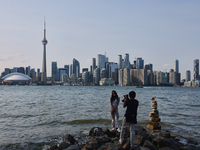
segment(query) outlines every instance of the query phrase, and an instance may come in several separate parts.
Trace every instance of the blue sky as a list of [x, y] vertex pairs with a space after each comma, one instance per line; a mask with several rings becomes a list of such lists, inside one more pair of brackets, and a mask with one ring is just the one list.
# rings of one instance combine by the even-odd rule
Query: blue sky
[[41, 42], [43, 38], [44, 17], [46, 17], [47, 33], [47, 72], [49, 77], [51, 74], [51, 61], [57, 61], [58, 67], [62, 67], [67, 64], [71, 64], [74, 57], [80, 62], [81, 68], [90, 67], [93, 57], [97, 58], [97, 54], [105, 54], [109, 57], [109, 61], [117, 62], [117, 58], [120, 53], [124, 57], [124, 53], [129, 53], [131, 64], [136, 57], [142, 57], [145, 63], [152, 63], [154, 70], [164, 71], [173, 68], [173, 63], [174, 59], [179, 59], [179, 69], [181, 73], [181, 78], [185, 78], [185, 73], [187, 69], [193, 72], [193, 59], [200, 59], [200, 1], [196, 0], [189, 1], [181, 0], [174, 1], [170, 0], [166, 1], [151, 1], [147, 0], [142, 1], [130, 0], [125, 1], [113, 0], [106, 1], [106, 0], [97, 1], [93, 0], [65, 0], [55, 1], [51, 0], [38, 1], [40, 0], [28, 1], [23, 0], [15, 1], [14, 0], [6, 1], [0, 0], [1, 3], [0, 8], [0, 73], [6, 68], [31, 66], [33, 68], [38, 68], [42, 69], [42, 61], [43, 47]]

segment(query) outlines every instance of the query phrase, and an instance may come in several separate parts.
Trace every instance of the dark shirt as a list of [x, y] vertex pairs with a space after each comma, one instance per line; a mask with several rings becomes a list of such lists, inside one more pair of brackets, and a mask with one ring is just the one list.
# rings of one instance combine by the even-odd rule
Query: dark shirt
[[126, 122], [133, 123], [133, 124], [137, 124], [137, 109], [139, 104], [138, 100], [134, 99], [128, 99], [125, 103], [125, 107], [127, 107], [125, 116], [126, 118]]

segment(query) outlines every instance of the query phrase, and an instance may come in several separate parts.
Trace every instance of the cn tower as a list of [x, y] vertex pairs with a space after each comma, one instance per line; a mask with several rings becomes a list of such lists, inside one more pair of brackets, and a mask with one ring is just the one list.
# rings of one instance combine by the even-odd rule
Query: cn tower
[[46, 24], [44, 19], [44, 39], [42, 40], [43, 48], [43, 58], [42, 71], [42, 75], [41, 80], [45, 85], [47, 81], [46, 63], [46, 46], [48, 42], [46, 39]]

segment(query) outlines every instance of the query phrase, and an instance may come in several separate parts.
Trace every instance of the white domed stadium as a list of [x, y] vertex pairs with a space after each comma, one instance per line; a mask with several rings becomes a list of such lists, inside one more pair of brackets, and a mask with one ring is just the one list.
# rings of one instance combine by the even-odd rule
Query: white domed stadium
[[15, 72], [13, 73], [8, 74], [0, 79], [4, 80], [2, 81], [4, 82], [13, 83], [17, 83], [21, 84], [29, 82], [31, 79], [29, 76], [22, 73]]

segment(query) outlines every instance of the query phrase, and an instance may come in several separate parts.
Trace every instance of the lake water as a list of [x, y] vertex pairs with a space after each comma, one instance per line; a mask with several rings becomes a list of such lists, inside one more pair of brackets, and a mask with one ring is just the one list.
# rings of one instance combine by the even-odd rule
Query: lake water
[[123, 95], [127, 94], [132, 90], [136, 91], [136, 97], [139, 101], [138, 116], [138, 124], [145, 127], [148, 123], [149, 119], [148, 115], [151, 110], [151, 98], [155, 95], [158, 104], [158, 108], [161, 120], [161, 125], [163, 130], [169, 130], [174, 133], [195, 140], [200, 143], [200, 88], [182, 87], [146, 87], [142, 88], [113, 86], [35, 86], [0, 86], [0, 149], [45, 149], [54, 142], [58, 141], [66, 134], [71, 134], [75, 136], [78, 136], [82, 134], [87, 134], [92, 127], [96, 126], [104, 128], [111, 128], [110, 107], [110, 102], [109, 102], [112, 90], [116, 90], [120, 98], [119, 110], [120, 120], [122, 120], [125, 110], [122, 106]]

